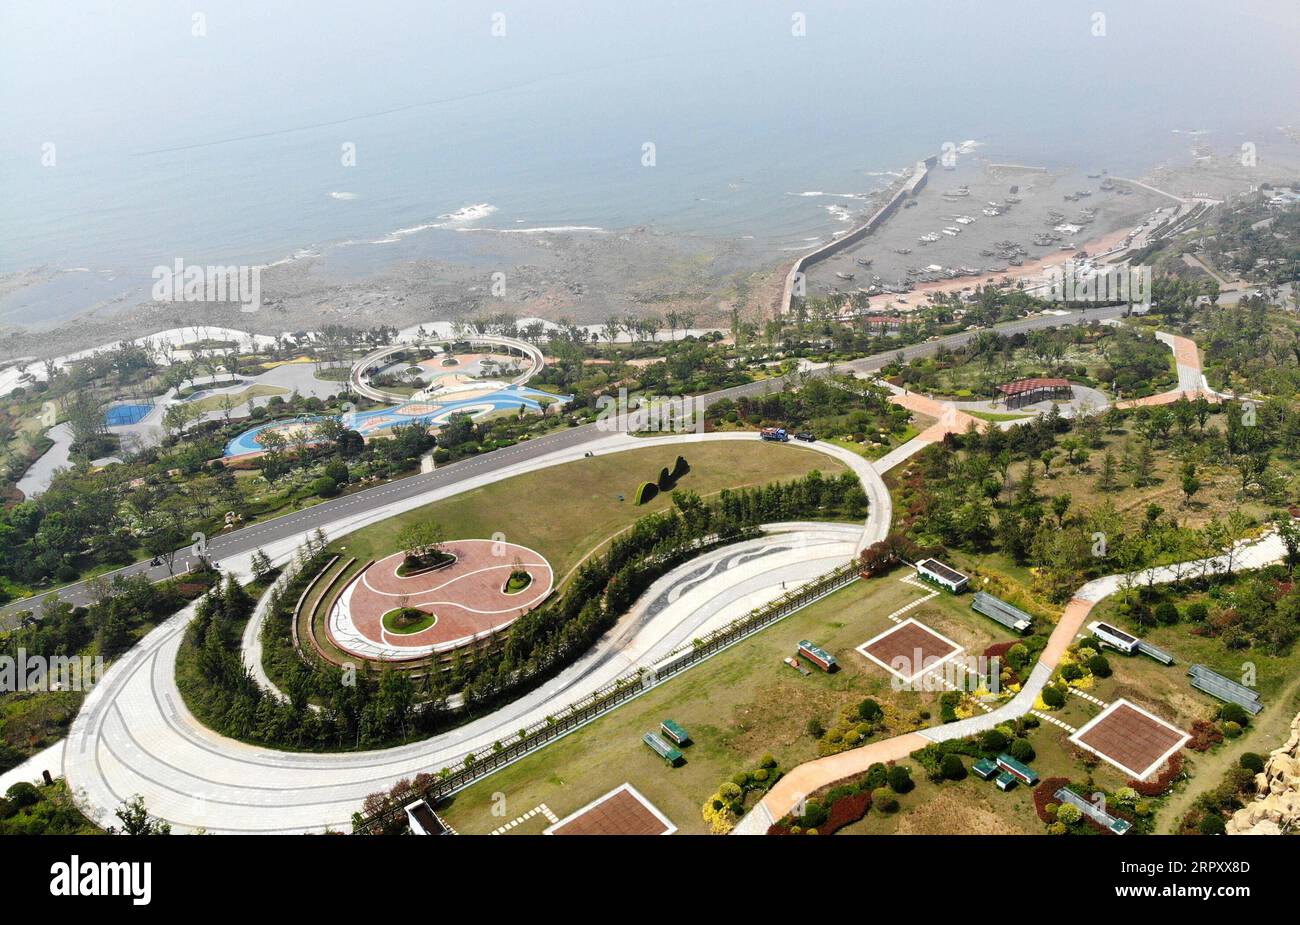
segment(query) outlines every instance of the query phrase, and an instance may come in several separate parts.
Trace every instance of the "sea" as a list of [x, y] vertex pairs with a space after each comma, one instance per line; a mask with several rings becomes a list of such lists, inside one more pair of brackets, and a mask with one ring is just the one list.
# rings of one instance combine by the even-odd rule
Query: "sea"
[[87, 309], [147, 299], [154, 268], [175, 263], [272, 265], [310, 258], [357, 272], [416, 258], [468, 259], [476, 235], [612, 234], [635, 227], [663, 234], [748, 240], [771, 255], [808, 249], [840, 232], [900, 170], [931, 154], [1136, 176], [1162, 161], [1185, 162], [1198, 141], [1222, 153], [1250, 144], [1263, 161], [1296, 111], [1298, 8], [1292, 0], [1141, 0], [1111, 5], [1089, 0], [654, 0], [376, 0], [372, 3], [221, 0], [186, 5], [160, 0], [8, 0], [0, 18], [0, 326], [61, 324]]

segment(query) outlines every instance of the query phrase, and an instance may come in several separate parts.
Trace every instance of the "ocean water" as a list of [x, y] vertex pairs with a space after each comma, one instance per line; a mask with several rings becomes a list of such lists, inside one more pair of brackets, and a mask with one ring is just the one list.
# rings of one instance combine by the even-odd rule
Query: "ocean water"
[[803, 249], [844, 228], [869, 194], [914, 160], [971, 138], [981, 144], [964, 157], [1125, 173], [1186, 156], [1195, 130], [1219, 152], [1253, 142], [1264, 160], [1294, 108], [1300, 75], [1295, 3], [1249, 0], [1229, 11], [1213, 0], [1152, 0], [1111, 10], [1098, 33], [1094, 0], [1038, 0], [833, 2], [572, 0], [340, 3], [211, 2], [199, 29], [188, 6], [155, 0], [130, 3], [17, 0], [0, 13], [0, 274], [46, 268], [46, 280], [0, 298], [0, 323], [51, 324], [105, 300], [146, 298], [153, 267], [174, 262], [267, 264], [346, 249], [353, 269], [421, 255], [455, 260], [469, 250], [465, 235], [601, 233], [632, 227], [708, 237], [750, 238], [773, 253]]

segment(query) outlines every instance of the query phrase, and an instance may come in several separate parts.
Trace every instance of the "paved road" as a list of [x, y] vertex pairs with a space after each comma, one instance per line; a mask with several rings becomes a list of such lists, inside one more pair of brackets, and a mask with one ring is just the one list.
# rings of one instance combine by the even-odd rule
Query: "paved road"
[[[874, 763], [901, 759], [928, 744], [973, 736], [1027, 714], [1097, 603], [1121, 589], [1126, 576], [1117, 574], [1092, 580], [1077, 589], [1023, 687], [1011, 700], [986, 713], [978, 713], [970, 718], [892, 737], [835, 755], [807, 762], [789, 771], [737, 825], [733, 835], [764, 835], [773, 822], [783, 817], [814, 792], [837, 781], [864, 772]], [[1284, 559], [1286, 549], [1277, 532], [1269, 532], [1256, 540], [1241, 544], [1231, 558], [1220, 556], [1138, 571], [1133, 586], [1174, 582], [1198, 575], [1260, 569]]]
[[[408, 775], [458, 765], [469, 751], [484, 748], [636, 668], [651, 666], [698, 636], [849, 560], [867, 537], [880, 537], [889, 525], [888, 494], [871, 505], [866, 524], [777, 524], [765, 537], [720, 549], [689, 561], [654, 583], [628, 614], [585, 655], [546, 684], [488, 715], [428, 740], [382, 751], [324, 754], [284, 752], [249, 746], [210, 732], [188, 712], [175, 684], [175, 659], [193, 604], [160, 626], [117, 662], [92, 690], [70, 731], [61, 766], [84, 809], [95, 818], [108, 818], [113, 808], [134, 793], [143, 795], [151, 811], [183, 830], [203, 829], [223, 833], [319, 831], [323, 826], [344, 827], [364, 796]], [[596, 452], [619, 452], [653, 443], [758, 439], [752, 434], [711, 434], [642, 439], [625, 436], [606, 437]], [[872, 499], [885, 490], [879, 475], [862, 457], [826, 443], [797, 450], [818, 451], [845, 461], [858, 474]], [[560, 462], [578, 454], [572, 450], [558, 454]], [[555, 464], [555, 455], [537, 465]]]
[[[250, 553], [273, 542], [302, 536], [344, 518], [385, 507], [480, 475], [487, 469], [506, 467], [607, 437], [609, 433], [593, 423], [553, 433], [442, 467], [433, 472], [406, 477], [210, 538], [206, 546], [209, 558], [219, 563], [228, 557]], [[901, 353], [906, 360], [930, 354], [942, 346], [957, 347], [971, 340], [977, 332], [965, 332], [836, 365], [836, 369], [871, 373], [892, 362]], [[1121, 316], [1125, 308], [1119, 306], [1058, 315], [1040, 315], [998, 325], [993, 328], [1003, 335]], [[92, 603], [95, 598], [89, 582], [80, 582], [0, 607], [0, 626], [12, 626], [18, 611], [31, 610], [39, 615], [41, 601], [52, 593], [79, 606]], [[722, 399], [763, 394], [780, 385], [769, 380], [745, 384], [699, 397], [705, 406]], [[145, 560], [111, 573], [107, 576], [144, 574], [156, 582], [169, 576], [166, 566], [151, 566]], [[194, 561], [188, 548], [176, 556], [172, 569], [181, 573]]]

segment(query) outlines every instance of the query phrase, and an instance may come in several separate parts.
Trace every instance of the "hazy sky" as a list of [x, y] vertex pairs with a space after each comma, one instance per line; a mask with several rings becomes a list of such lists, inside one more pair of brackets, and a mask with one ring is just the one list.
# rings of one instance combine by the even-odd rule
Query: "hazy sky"
[[[1198, 94], [1210, 110], [1231, 98], [1243, 117], [1270, 113], [1300, 97], [1300, 5], [1292, 0], [1223, 3], [1219, 0], [1050, 0], [910, 0], [895, 2], [704, 0], [632, 3], [627, 0], [456, 0], [376, 0], [369, 2], [242, 0], [103, 0], [7, 0], [0, 9], [0, 139], [9, 152], [45, 139], [136, 150], [256, 133], [502, 87], [576, 70], [609, 68], [611, 94], [572, 100], [595, 113], [618, 104], [626, 83], [665, 84], [664, 106], [682, 109], [727, 104], [750, 88], [770, 95], [774, 105], [796, 105], [799, 93], [836, 75], [856, 81], [842, 93], [894, 92], [970, 98], [970, 90], [1021, 95], [1032, 107], [1074, 107], [1097, 113], [1081, 96], [1108, 93], [1111, 85], [1151, 86], [1152, 106], [1169, 107], [1170, 90], [1188, 102], [1180, 114], [1194, 115]], [[807, 38], [792, 42], [789, 19], [796, 9], [807, 15]], [[1105, 38], [1091, 36], [1091, 15], [1098, 9], [1107, 16]], [[506, 38], [490, 35], [492, 12], [505, 13]], [[680, 83], [663, 78], [667, 70], [693, 83], [696, 94], [679, 96]], [[206, 37], [191, 36], [195, 6], [206, 16]], [[1116, 120], [1154, 116], [1139, 104], [1136, 111], [1115, 111]], [[1141, 100], [1141, 93], [1123, 93], [1123, 101]], [[491, 118], [491, 93], [481, 108]]]

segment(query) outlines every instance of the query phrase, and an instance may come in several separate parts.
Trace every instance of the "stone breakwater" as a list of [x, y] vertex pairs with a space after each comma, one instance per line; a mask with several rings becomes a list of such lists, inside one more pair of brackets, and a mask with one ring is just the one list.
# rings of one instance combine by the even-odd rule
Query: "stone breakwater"
[[796, 260], [787, 275], [779, 309], [780, 315], [789, 314], [793, 297], [802, 294], [799, 284], [807, 268], [860, 241], [892, 215], [906, 199], [917, 194], [925, 186], [929, 171], [937, 162], [937, 157], [932, 156], [917, 163], [908, 176], [899, 182], [897, 188], [887, 201], [861, 225]]
[[1276, 835], [1300, 832], [1300, 715], [1291, 723], [1289, 740], [1283, 746], [1271, 753], [1262, 772], [1256, 775], [1256, 800], [1234, 814], [1225, 825], [1228, 835]]

